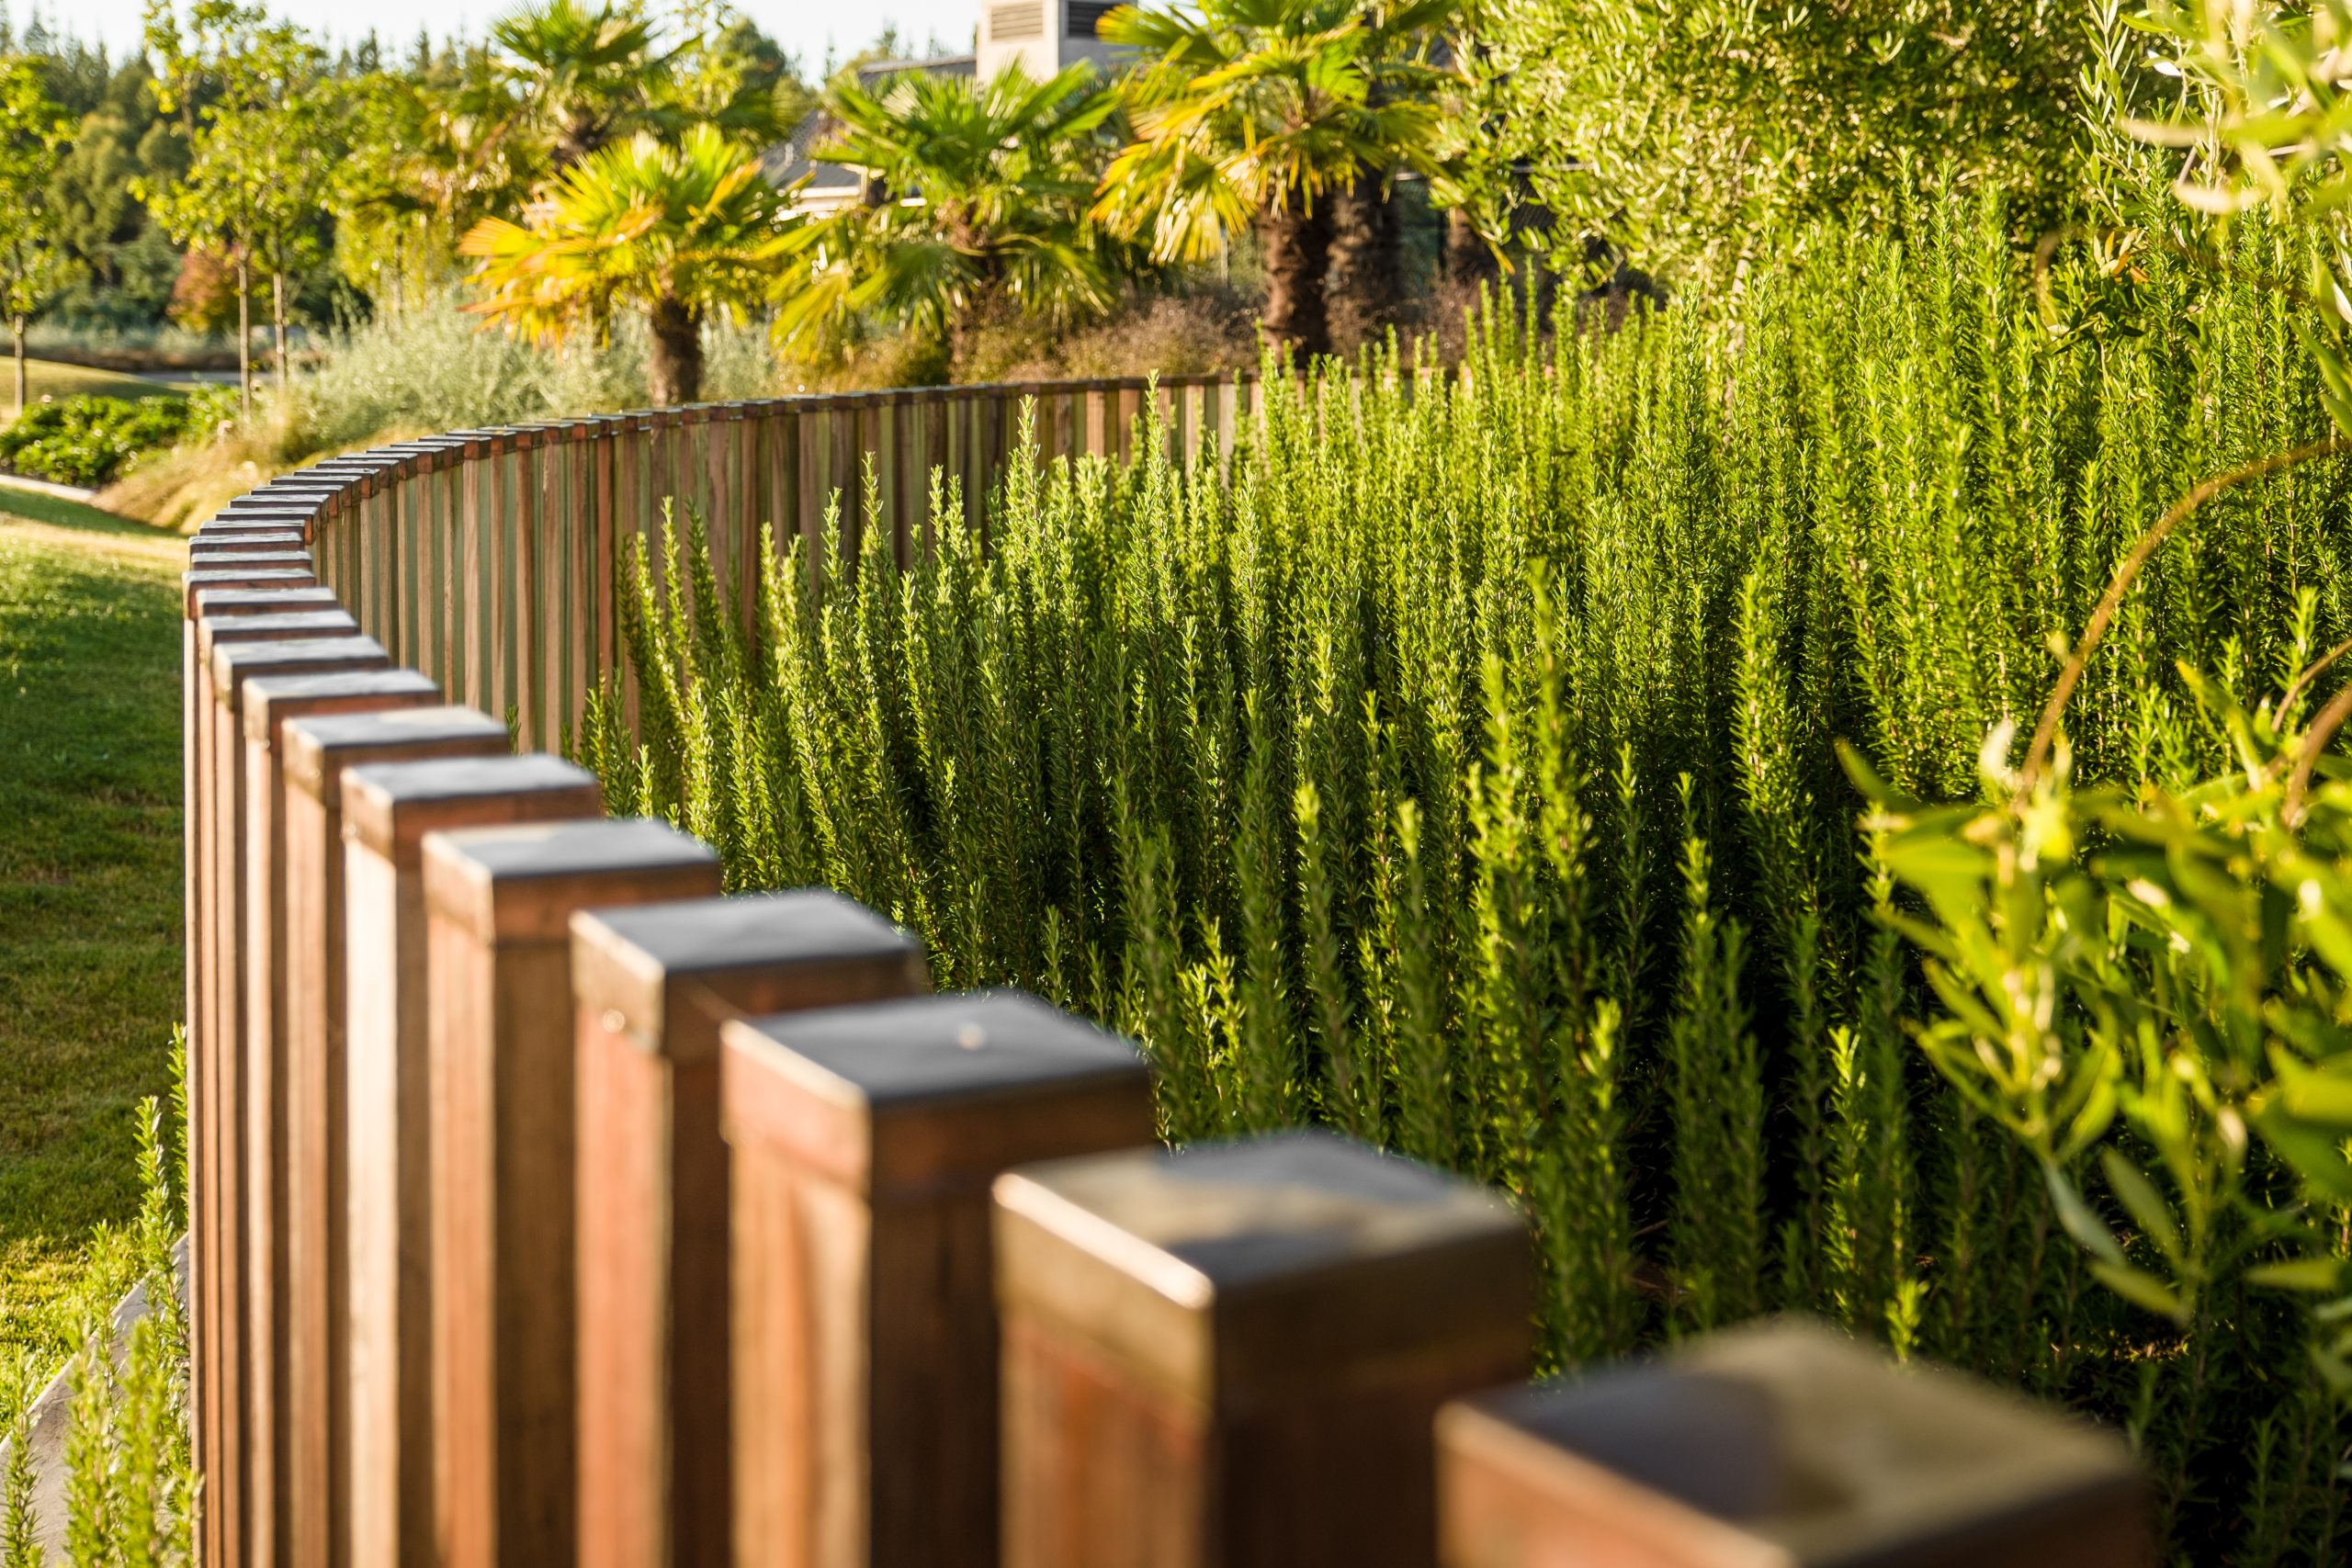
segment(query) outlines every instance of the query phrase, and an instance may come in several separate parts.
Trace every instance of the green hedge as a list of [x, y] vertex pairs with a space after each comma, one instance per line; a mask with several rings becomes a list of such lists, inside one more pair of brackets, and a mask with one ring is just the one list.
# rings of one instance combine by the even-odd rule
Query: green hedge
[[[2326, 428], [2284, 288], [2307, 260], [2247, 225], [2215, 275], [2151, 254], [2144, 280], [2060, 266], [2046, 320], [1991, 208], [1926, 204], [1908, 249], [1872, 233], [1821, 233], [1803, 271], [1760, 272], [1729, 307], [1673, 311], [1615, 334], [1487, 326], [1456, 380], [1325, 377], [1274, 393], [1229, 468], [1058, 463], [993, 497], [986, 555], [953, 525], [907, 570], [853, 511], [814, 592], [798, 553], [771, 562], [752, 617], [723, 604], [694, 528], [666, 567], [641, 571], [627, 630], [641, 727], [600, 699], [581, 738], [616, 808], [669, 816], [720, 847], [732, 886], [832, 885], [922, 931], [944, 985], [1022, 983], [1136, 1033], [1158, 1061], [1165, 1132], [1177, 1141], [1321, 1121], [1510, 1189], [1534, 1216], [1547, 1265], [1546, 1359], [1562, 1368], [1761, 1312], [1801, 1308], [2129, 1427], [2156, 1475], [2172, 1547], [2190, 1562], [2340, 1561], [2343, 1412], [2312, 1370], [2295, 1303], [2241, 1287], [2186, 1330], [2103, 1290], [2054, 1220], [2040, 1168], [1929, 1069], [1906, 1032], [1932, 1006], [1884, 917], [1899, 911], [1835, 748], [1845, 740], [1914, 795], [1971, 799], [1987, 734], [2039, 710], [2057, 662], [2138, 532], [2195, 480]], [[2187, 782], [2229, 762], [2188, 695], [2183, 665], [2237, 678], [2294, 669], [2352, 631], [2352, 471], [2305, 468], [2217, 502], [2154, 562], [2069, 714], [2079, 776]]]
[[78, 396], [33, 405], [0, 431], [0, 470], [60, 483], [94, 487], [110, 482], [135, 457], [170, 446], [193, 434], [210, 434], [233, 413], [234, 393], [209, 389], [190, 397], [163, 396], [132, 400], [96, 396]]

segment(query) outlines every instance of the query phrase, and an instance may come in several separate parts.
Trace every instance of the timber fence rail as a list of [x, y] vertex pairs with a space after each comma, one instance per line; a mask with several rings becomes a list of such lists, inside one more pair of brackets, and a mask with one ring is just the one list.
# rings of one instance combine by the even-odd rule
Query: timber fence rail
[[[1819, 1564], [2136, 1566], [2151, 1560], [2144, 1482], [2118, 1440], [1947, 1373], [1907, 1368], [1804, 1324], [1752, 1326], [1561, 1388], [1528, 1388], [1536, 1286], [1531, 1236], [1511, 1207], [1480, 1188], [1318, 1132], [1167, 1151], [1156, 1142], [1148, 1065], [1130, 1043], [1018, 992], [933, 995], [921, 945], [873, 911], [819, 890], [721, 897], [711, 850], [664, 823], [606, 818], [595, 778], [544, 750], [614, 653], [613, 554], [673, 492], [696, 496], [725, 560], [748, 572], [755, 520], [807, 533], [829, 488], [876, 468], [899, 548], [931, 465], [956, 474], [976, 508], [1006, 459], [1018, 400], [1035, 397], [1050, 450], [1117, 452], [1138, 424], [1140, 382], [746, 404], [455, 435], [322, 465], [268, 484], [212, 518], [193, 542], [185, 598], [192, 1393], [206, 1562], [267, 1566], [787, 1564], [821, 1568], [1668, 1568]], [[1247, 384], [1161, 383], [1171, 441], [1230, 444], [1249, 407]]]
[[853, 558], [862, 545], [870, 478], [876, 518], [903, 563], [929, 513], [932, 474], [957, 491], [967, 525], [982, 527], [987, 501], [1020, 446], [1025, 414], [1039, 457], [1126, 455], [1144, 414], [1155, 408], [1173, 453], [1189, 462], [1209, 449], [1227, 453], [1257, 403], [1258, 381], [1249, 375], [977, 386], [718, 403], [446, 434], [328, 461], [255, 494], [323, 500], [311, 539], [320, 577], [396, 661], [432, 674], [454, 698], [513, 720], [525, 743], [553, 748], [578, 716], [593, 680], [616, 667], [622, 541], [658, 534], [665, 502], [705, 518], [718, 582], [750, 598], [763, 528], [820, 558], [829, 502], [839, 494], [842, 549]]

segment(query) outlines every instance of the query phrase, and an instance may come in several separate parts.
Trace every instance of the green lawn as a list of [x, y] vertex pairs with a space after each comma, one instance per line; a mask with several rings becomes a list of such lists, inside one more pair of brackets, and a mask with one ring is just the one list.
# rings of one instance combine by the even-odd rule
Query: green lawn
[[177, 537], [75, 504], [0, 487], [0, 1352], [12, 1340], [45, 1356], [60, 1349], [93, 1227], [129, 1220], [138, 1204], [133, 1128], [138, 1100], [171, 1089], [171, 1036], [182, 1002], [177, 578], [184, 548]]
[[[168, 384], [109, 370], [32, 358], [28, 367], [28, 400], [36, 403], [44, 397], [61, 400], [80, 394], [133, 399], [160, 396], [181, 396], [190, 384]], [[12, 413], [15, 385], [13, 358], [0, 358], [0, 422]]]

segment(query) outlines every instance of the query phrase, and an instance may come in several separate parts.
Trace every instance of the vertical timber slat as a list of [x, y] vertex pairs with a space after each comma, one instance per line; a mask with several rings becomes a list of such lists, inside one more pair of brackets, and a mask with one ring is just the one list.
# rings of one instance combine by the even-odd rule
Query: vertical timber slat
[[583, 912], [572, 918], [572, 973], [578, 1031], [580, 1329], [580, 1562], [588, 1568], [729, 1563], [732, 1509], [729, 1340], [729, 1169], [719, 1117], [719, 1029], [728, 1018], [900, 997], [928, 989], [926, 965], [914, 940], [862, 907], [826, 892], [795, 892]]
[[577, 1560], [574, 1208], [576, 1173], [570, 916], [583, 908], [671, 900], [716, 893], [718, 866], [708, 848], [656, 821], [567, 822], [434, 832], [424, 841], [433, 1151], [431, 1184], [437, 1539], [444, 1568]]
[[469, 707], [445, 711], [429, 729], [424, 717], [311, 721], [303, 727], [320, 750], [322, 793], [334, 780], [344, 814], [346, 986], [345, 1062], [349, 1114], [344, 1137], [349, 1194], [352, 1558], [356, 1568], [399, 1568], [436, 1560], [430, 1179], [433, 1161], [427, 1006], [428, 980], [422, 844], [425, 833], [445, 829], [592, 817], [601, 809], [600, 789], [584, 771], [546, 756], [506, 757], [503, 722]]
[[1443, 1568], [1545, 1568], [1576, 1562], [1636, 1568], [1749, 1563], [1810, 1568], [1864, 1563], [1917, 1568], [2144, 1568], [2154, 1561], [2147, 1488], [2132, 1456], [2118, 1438], [1937, 1368], [1902, 1368], [1828, 1328], [1789, 1320], [1707, 1336], [1655, 1362], [1602, 1372], [1562, 1389], [1512, 1389], [1446, 1406], [1437, 1420]]
[[278, 1378], [276, 1492], [283, 1497], [285, 1561], [300, 1563], [329, 1563], [338, 1509], [339, 1393], [330, 1364], [330, 1259], [324, 1245], [323, 1166], [317, 1185], [303, 1179], [312, 1150], [296, 1147], [297, 1059], [309, 1066], [296, 1001], [322, 988], [323, 977], [307, 961], [313, 950], [297, 937], [297, 871], [318, 858], [307, 838], [298, 852], [296, 829], [315, 825], [285, 765], [284, 728], [294, 717], [423, 706], [439, 696], [434, 682], [412, 670], [370, 670], [248, 680], [244, 696], [250, 896], [247, 902], [250, 1009], [248, 1149], [256, 1156], [251, 1223], [256, 1260], [253, 1301], [256, 1336]]
[[1110, 1562], [1193, 1568], [1430, 1568], [1437, 1562], [1432, 1419], [1445, 1401], [1526, 1375], [1533, 1301], [1531, 1242], [1518, 1215], [1487, 1190], [1326, 1134], [1295, 1134], [1170, 1153], [1160, 1150], [1031, 1167], [997, 1184], [997, 1284], [1003, 1314], [1006, 1568], [1087, 1568]]
[[1027, 995], [981, 991], [735, 1021], [726, 1026], [721, 1093], [727, 1137], [734, 1152], [736, 1561], [743, 1568], [982, 1568], [995, 1561], [1000, 1493], [996, 1310], [991, 1289], [989, 1183], [1015, 1163], [1150, 1145], [1154, 1133], [1148, 1071], [1134, 1046]]
[[211, 1224], [215, 1231], [216, 1288], [226, 1295], [219, 1333], [225, 1430], [221, 1472], [209, 1479], [242, 1562], [264, 1568], [288, 1561], [284, 1436], [277, 1414], [285, 1364], [275, 1322], [277, 1274], [265, 1213], [275, 1176], [255, 1159], [253, 1064], [267, 1044], [258, 1040], [246, 910], [265, 868], [255, 866], [248, 795], [266, 788], [248, 772], [242, 721], [247, 687], [256, 677], [385, 668], [390, 660], [374, 638], [346, 634], [222, 642], [222, 636], [277, 617], [206, 626], [211, 690], [212, 837], [206, 872], [213, 880], [209, 964], [213, 971], [208, 1071], [215, 1178]]

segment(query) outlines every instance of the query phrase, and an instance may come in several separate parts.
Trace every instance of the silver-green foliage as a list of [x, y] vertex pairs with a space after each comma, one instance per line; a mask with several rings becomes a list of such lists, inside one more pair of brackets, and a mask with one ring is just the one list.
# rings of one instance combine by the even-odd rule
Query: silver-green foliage
[[[0, 1463], [0, 1568], [40, 1568], [44, 1523], [67, 1561], [81, 1568], [182, 1568], [195, 1562], [193, 1530], [198, 1485], [189, 1442], [187, 1318], [174, 1249], [182, 1226], [184, 1181], [175, 1188], [161, 1107], [150, 1099], [140, 1105], [139, 1157], [144, 1197], [139, 1215], [126, 1232], [105, 1231], [94, 1242], [81, 1344], [63, 1371], [67, 1397], [63, 1441], [52, 1462], [62, 1464], [61, 1517], [43, 1520], [35, 1508], [38, 1456], [32, 1418], [39, 1382], [28, 1357], [0, 1368], [0, 1438], [9, 1448]], [[134, 1283], [143, 1291], [145, 1308], [121, 1331], [110, 1314], [117, 1297]]]
[[[647, 400], [647, 333], [634, 317], [616, 321], [608, 342], [582, 341], [557, 350], [488, 331], [452, 291], [329, 335], [321, 365], [296, 379], [290, 413], [311, 449], [329, 450], [362, 444], [390, 432], [431, 431], [530, 422], [640, 406]], [[763, 326], [716, 323], [705, 328], [706, 393], [717, 399], [766, 396], [778, 389]]]
[[[720, 848], [732, 886], [832, 885], [921, 931], [944, 985], [1023, 984], [1130, 1031], [1159, 1065], [1164, 1132], [1177, 1141], [1317, 1119], [1507, 1187], [1528, 1203], [1547, 1264], [1547, 1359], [1563, 1365], [1765, 1309], [1793, 1306], [2135, 1423], [2165, 1480], [2176, 1540], [2229, 1540], [2244, 1486], [2322, 1497], [2336, 1433], [2307, 1409], [2298, 1329], [2257, 1306], [2213, 1327], [2192, 1384], [2147, 1377], [2181, 1349], [2173, 1329], [2087, 1286], [2079, 1254], [2056, 1243], [2040, 1168], [1926, 1071], [1903, 1034], [1916, 1004], [1835, 744], [1847, 740], [1913, 795], [1970, 798], [1984, 735], [2040, 707], [2054, 660], [2149, 518], [2191, 482], [2320, 427], [2314, 380], [2267, 275], [2301, 263], [2251, 228], [2220, 277], [2154, 262], [2140, 280], [2059, 271], [2047, 304], [2098, 324], [2052, 334], [1991, 208], [1928, 200], [1905, 221], [1913, 245], [1825, 230], [1802, 272], [1758, 277], [1728, 317], [1680, 310], [1613, 335], [1536, 334], [1490, 317], [1452, 379], [1380, 361], [1363, 374], [1279, 380], [1231, 458], [1173, 463], [1152, 431], [1133, 462], [1019, 467], [989, 507], [986, 547], [950, 524], [898, 566], [884, 528], [837, 515], [816, 546], [770, 552], [755, 604], [723, 600], [698, 519], [639, 560], [627, 628], [630, 681], [595, 704], [580, 738], [617, 808], [672, 818]], [[2077, 770], [2092, 777], [2188, 776], [2225, 761], [2176, 669], [2274, 669], [2301, 641], [2352, 635], [2342, 478], [2307, 469], [2219, 501], [2152, 570], [2071, 712]], [[2334, 1514], [2298, 1517], [2281, 1551], [2327, 1540]]]

